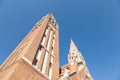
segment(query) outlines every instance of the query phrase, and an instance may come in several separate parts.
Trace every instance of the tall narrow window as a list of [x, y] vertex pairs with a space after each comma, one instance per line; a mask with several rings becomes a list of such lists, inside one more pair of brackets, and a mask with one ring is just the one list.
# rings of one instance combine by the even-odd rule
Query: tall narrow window
[[41, 49], [43, 47], [38, 48], [38, 50], [36, 54], [32, 63], [35, 67], [37, 63], [37, 62], [40, 58], [41, 54]]
[[45, 73], [46, 68], [47, 64], [48, 54], [47, 50], [45, 53], [45, 57], [43, 61], [42, 70], [43, 73]]
[[38, 60], [35, 58], [37, 57], [35, 57], [32, 63], [32, 65], [36, 66], [36, 64]]
[[52, 32], [51, 30], [50, 35], [48, 42], [47, 49], [49, 50], [51, 39], [53, 31]]
[[35, 67], [38, 60], [36, 58], [33, 62], [33, 64]]
[[53, 56], [51, 56], [51, 62], [53, 65]]
[[44, 45], [46, 39], [45, 36], [44, 36], [41, 44]]
[[39, 48], [38, 51], [36, 59], [39, 60], [40, 60], [41, 52], [41, 48]]
[[49, 71], [49, 76], [50, 80], [51, 80], [52, 76], [52, 68], [50, 66]]
[[46, 36], [48, 32], [48, 29], [46, 29], [45, 34]]
[[55, 40], [53, 38], [53, 42], [52, 46], [54, 49]]

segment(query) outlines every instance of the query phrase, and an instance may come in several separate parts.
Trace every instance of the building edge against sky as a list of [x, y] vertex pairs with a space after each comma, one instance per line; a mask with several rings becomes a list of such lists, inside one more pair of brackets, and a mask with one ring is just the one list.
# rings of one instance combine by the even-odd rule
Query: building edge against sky
[[68, 64], [67, 64], [64, 66], [60, 67], [59, 64], [59, 29], [58, 24], [57, 24], [55, 19], [52, 14], [48, 14], [48, 15], [43, 17], [40, 21], [37, 22], [33, 28], [21, 42], [6, 60], [1, 66], [0, 69], [0, 80], [42, 80], [40, 79], [45, 80], [93, 80], [89, 72], [84, 59], [82, 56], [81, 51], [80, 53], [72, 40], [71, 39], [70, 49], [68, 57]]

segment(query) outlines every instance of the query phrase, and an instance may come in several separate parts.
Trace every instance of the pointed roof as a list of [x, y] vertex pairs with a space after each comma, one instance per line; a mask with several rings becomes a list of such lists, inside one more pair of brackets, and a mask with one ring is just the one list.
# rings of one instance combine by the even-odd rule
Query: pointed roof
[[70, 47], [70, 52], [69, 50], [70, 53], [76, 50], [77, 52], [78, 50], [72, 39], [71, 38]]
[[76, 54], [80, 53], [78, 54], [82, 56], [81, 52], [80, 52], [75, 44], [71, 38], [70, 47], [69, 54], [73, 54], [71, 53], [76, 52]]

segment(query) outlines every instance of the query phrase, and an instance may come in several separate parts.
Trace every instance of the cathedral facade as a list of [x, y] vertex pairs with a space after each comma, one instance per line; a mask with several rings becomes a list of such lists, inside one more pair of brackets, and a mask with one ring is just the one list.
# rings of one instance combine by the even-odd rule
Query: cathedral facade
[[77, 48], [72, 40], [71, 40], [69, 53], [68, 56], [68, 64], [65, 65], [61, 67], [59, 65], [59, 27], [55, 19], [52, 14], [49, 14], [45, 16], [40, 20], [35, 25], [27, 35], [20, 43], [11, 54], [0, 67], [0, 80], [93, 80], [90, 74], [84, 59], [81, 53]]

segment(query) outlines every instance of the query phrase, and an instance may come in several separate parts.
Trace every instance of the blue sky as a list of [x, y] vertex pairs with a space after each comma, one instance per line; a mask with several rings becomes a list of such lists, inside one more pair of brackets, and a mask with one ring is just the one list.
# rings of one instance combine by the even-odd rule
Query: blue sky
[[120, 80], [120, 0], [56, 0], [26, 0], [0, 0], [0, 64], [4, 63], [3, 62], [10, 54], [14, 49], [30, 30], [38, 20], [39, 20], [45, 15], [48, 13], [53, 13], [59, 25], [60, 35], [60, 65], [64, 65], [67, 64], [67, 56], [69, 52], [70, 39], [72, 38], [75, 43], [80, 51], [81, 51], [86, 61], [88, 67], [92, 76], [93, 76], [94, 80]]

